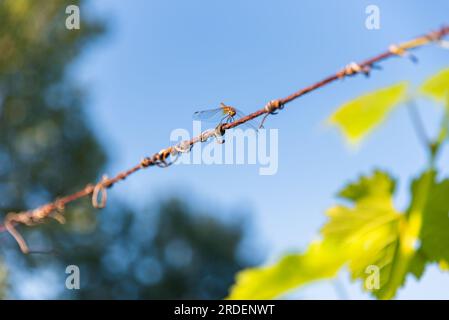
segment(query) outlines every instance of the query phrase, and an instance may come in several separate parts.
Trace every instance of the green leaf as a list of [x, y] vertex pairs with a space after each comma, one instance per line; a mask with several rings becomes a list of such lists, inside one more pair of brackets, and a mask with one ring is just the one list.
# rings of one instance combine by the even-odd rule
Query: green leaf
[[449, 91], [449, 68], [442, 70], [425, 81], [420, 88], [421, 93], [434, 99], [439, 102], [444, 101]]
[[326, 211], [330, 221], [322, 229], [323, 241], [312, 244], [304, 254], [287, 255], [274, 265], [266, 267], [249, 269], [238, 274], [236, 283], [232, 288], [229, 298], [234, 299], [266, 299], [278, 297], [288, 291], [311, 282], [332, 277], [345, 265], [349, 266], [353, 279], [368, 280], [370, 273], [366, 271], [372, 266], [378, 267], [380, 276], [379, 280], [380, 288], [374, 288], [374, 295], [382, 298], [390, 280], [392, 265], [399, 239], [399, 225], [404, 216], [394, 209], [392, 198], [395, 182], [385, 173], [377, 171], [371, 177], [362, 177], [356, 182], [351, 184], [339, 193], [346, 198], [352, 200], [353, 206], [346, 206], [338, 205]]
[[[359, 181], [350, 185], [339, 193], [349, 195], [354, 201], [354, 207], [336, 206], [328, 210], [329, 222], [321, 229], [325, 240], [338, 244], [342, 249], [351, 251], [348, 261], [350, 271], [353, 279], [362, 279], [365, 290], [371, 291], [373, 295], [383, 298], [389, 287], [392, 275], [391, 271], [394, 258], [399, 239], [399, 230], [400, 222], [403, 217], [393, 206], [392, 197], [395, 182], [385, 173], [377, 171], [370, 177], [361, 177]], [[369, 287], [365, 285], [371, 274], [368, 270], [373, 267], [379, 271], [379, 287]]]
[[409, 272], [414, 275], [416, 279], [420, 279], [424, 273], [427, 260], [424, 254], [419, 250], [420, 251], [417, 251], [413, 257], [410, 262], [409, 268]]
[[370, 132], [384, 121], [387, 116], [398, 104], [404, 100], [408, 85], [405, 81], [397, 84], [366, 94], [342, 105], [329, 119], [330, 123], [339, 127], [350, 143], [358, 143]]
[[347, 259], [347, 253], [342, 252], [339, 248], [326, 243], [319, 242], [310, 245], [307, 251], [303, 254], [289, 254], [280, 259], [280, 261], [270, 266], [258, 268], [253, 268], [242, 271], [237, 276], [236, 283], [231, 289], [228, 299], [270, 299], [275, 298], [299, 286], [318, 280], [334, 277]]
[[399, 236], [395, 252], [391, 266], [390, 275], [390, 279], [382, 289], [378, 297], [384, 299], [391, 299], [396, 295], [397, 289], [403, 285], [406, 279], [406, 275], [410, 272], [417, 276], [421, 276], [425, 263], [421, 258], [423, 257], [417, 256], [417, 247], [422, 224], [422, 216], [424, 207], [428, 199], [430, 188], [434, 180], [435, 174], [431, 169], [420, 176], [421, 177], [413, 182], [412, 187], [412, 199], [410, 207], [400, 223]]
[[444, 261], [449, 264], [449, 184], [449, 180], [445, 180], [434, 184], [429, 193], [429, 197], [424, 208], [421, 235], [421, 246], [420, 251], [425, 255], [429, 262], [435, 262], [440, 263]]
[[382, 197], [390, 195], [394, 193], [396, 183], [387, 173], [377, 170], [376, 170], [372, 176], [368, 177], [364, 176], [360, 177], [358, 181], [353, 183], [350, 183], [338, 193], [339, 197], [350, 200], [354, 202], [367, 197]]
[[[349, 201], [350, 205], [336, 205], [327, 211], [328, 221], [321, 230], [322, 240], [311, 245], [303, 254], [287, 255], [274, 265], [267, 267], [249, 269], [240, 273], [230, 295], [234, 299], [265, 299], [277, 297], [293, 289], [311, 282], [334, 277], [342, 267], [347, 266], [353, 279], [361, 279], [365, 289], [379, 299], [392, 299], [396, 294], [398, 289], [404, 284], [407, 274], [412, 273], [418, 280], [422, 275], [428, 262], [438, 263], [441, 269], [449, 270], [449, 200], [449, 179], [436, 183], [436, 171], [428, 170], [412, 183], [412, 201], [405, 215], [399, 212], [393, 206], [393, 195], [395, 188], [395, 182], [386, 172], [376, 171], [370, 176], [362, 176], [355, 182], [349, 184], [338, 193], [340, 197]], [[378, 270], [378, 287], [369, 286], [373, 268]]]

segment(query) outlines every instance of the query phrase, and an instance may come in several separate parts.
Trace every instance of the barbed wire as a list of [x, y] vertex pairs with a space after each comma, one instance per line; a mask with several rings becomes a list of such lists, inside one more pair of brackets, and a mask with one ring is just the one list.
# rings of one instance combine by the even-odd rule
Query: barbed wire
[[189, 152], [196, 143], [203, 143], [214, 137], [219, 143], [224, 143], [223, 136], [227, 130], [236, 127], [256, 118], [264, 115], [260, 125], [262, 128], [268, 116], [276, 114], [285, 107], [285, 105], [306, 94], [338, 80], [359, 74], [370, 75], [373, 69], [380, 69], [376, 64], [388, 58], [396, 56], [409, 58], [416, 63], [416, 58], [410, 51], [431, 43], [436, 43], [447, 49], [447, 42], [442, 39], [449, 34], [449, 26], [444, 26], [438, 30], [402, 43], [391, 45], [387, 51], [359, 63], [352, 62], [336, 73], [314, 84], [299, 90], [284, 98], [273, 100], [269, 102], [262, 108], [237, 120], [219, 125], [214, 129], [210, 129], [193, 138], [161, 150], [150, 157], [145, 157], [137, 165], [110, 178], [103, 176], [101, 180], [95, 184], [89, 184], [81, 190], [74, 193], [57, 199], [34, 209], [17, 213], [11, 212], [7, 214], [2, 225], [0, 225], [0, 232], [8, 231], [15, 239], [23, 253], [30, 253], [29, 247], [21, 234], [17, 231], [16, 226], [20, 224], [31, 226], [42, 223], [48, 218], [52, 218], [61, 223], [66, 222], [63, 213], [66, 205], [77, 200], [88, 196], [92, 196], [92, 206], [98, 209], [105, 208], [107, 200], [107, 190], [136, 172], [148, 167], [155, 166], [165, 168], [174, 163], [180, 154]]

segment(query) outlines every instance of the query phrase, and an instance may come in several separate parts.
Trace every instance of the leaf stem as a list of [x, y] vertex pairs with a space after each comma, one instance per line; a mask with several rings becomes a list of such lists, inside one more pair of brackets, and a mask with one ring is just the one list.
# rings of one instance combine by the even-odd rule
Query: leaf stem
[[414, 99], [410, 99], [407, 101], [408, 111], [409, 115], [413, 126], [415, 130], [416, 134], [418, 138], [425, 148], [427, 150], [431, 149], [432, 142], [430, 140], [423, 122], [420, 114], [418, 108]]
[[436, 159], [445, 141], [447, 140], [449, 132], [449, 95], [448, 97], [448, 101], [438, 134], [431, 146], [431, 150], [430, 165], [432, 169], [435, 169], [435, 165]]

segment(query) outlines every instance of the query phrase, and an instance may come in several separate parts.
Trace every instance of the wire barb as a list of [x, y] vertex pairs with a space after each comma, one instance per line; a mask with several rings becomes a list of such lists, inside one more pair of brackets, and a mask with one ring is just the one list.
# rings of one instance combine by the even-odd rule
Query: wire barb
[[[109, 182], [108, 176], [104, 175], [99, 183], [96, 184], [93, 190], [92, 195], [92, 206], [97, 209], [102, 209], [106, 206], [107, 198], [107, 191], [106, 189]], [[100, 202], [99, 199], [99, 195], [100, 197]]]
[[398, 45], [392, 44], [394, 45], [390, 45], [389, 50], [392, 54], [402, 57], [406, 57], [410, 59], [413, 63], [417, 63], [418, 62], [418, 58], [407, 50], [407, 49], [400, 45]]
[[192, 147], [192, 146], [189, 141], [185, 140], [186, 141], [182, 141], [173, 147], [175, 152], [182, 153], [188, 153], [191, 151]]
[[347, 76], [352, 76], [361, 73], [365, 74], [365, 76], [369, 76], [370, 73], [372, 68], [371, 65], [361, 65], [355, 62], [351, 62], [351, 63], [345, 66], [342, 70], [337, 73], [337, 78], [341, 79]]
[[140, 163], [140, 167], [145, 168], [146, 168], [152, 165], [152, 160], [150, 158], [146, 157], [142, 159], [141, 159]]
[[223, 144], [225, 143], [225, 139], [223, 137], [225, 133], [224, 124], [219, 124], [214, 131], [214, 134], [213, 134], [215, 138], [217, 143], [219, 144]]
[[269, 115], [274, 115], [278, 113], [278, 110], [282, 110], [284, 107], [284, 105], [281, 100], [271, 100], [265, 105], [264, 109], [266, 114], [264, 116], [259, 126], [259, 129], [264, 128], [264, 124], [266, 120]]
[[[215, 129], [208, 129], [208, 130], [201, 132], [201, 133], [198, 137], [198, 142], [201, 143], [207, 142], [210, 137], [214, 136]], [[189, 145], [190, 150], [193, 146]]]

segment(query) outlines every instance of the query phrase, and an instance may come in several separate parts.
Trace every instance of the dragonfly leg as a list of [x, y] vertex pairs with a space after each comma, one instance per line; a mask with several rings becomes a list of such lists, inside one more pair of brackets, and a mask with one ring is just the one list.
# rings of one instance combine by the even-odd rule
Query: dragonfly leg
[[223, 117], [220, 121], [219, 126], [220, 126], [224, 123], [228, 123], [230, 117], [228, 116], [230, 115], [227, 115]]

